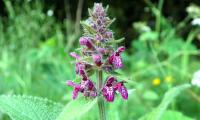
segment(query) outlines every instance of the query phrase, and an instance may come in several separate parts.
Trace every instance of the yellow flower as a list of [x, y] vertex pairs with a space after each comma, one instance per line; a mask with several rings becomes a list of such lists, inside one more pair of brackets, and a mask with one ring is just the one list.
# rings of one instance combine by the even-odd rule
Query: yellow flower
[[156, 78], [152, 80], [152, 84], [155, 86], [156, 86], [160, 85], [161, 81], [160, 78]]
[[165, 82], [167, 83], [171, 83], [172, 81], [172, 76], [169, 75], [165, 77]]

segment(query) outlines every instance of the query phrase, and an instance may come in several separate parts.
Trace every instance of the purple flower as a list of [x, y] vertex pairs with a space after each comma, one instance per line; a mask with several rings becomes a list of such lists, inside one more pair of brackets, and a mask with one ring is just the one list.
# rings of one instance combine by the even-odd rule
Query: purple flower
[[95, 30], [97, 30], [97, 25], [94, 23], [92, 23], [91, 27]]
[[101, 66], [102, 62], [101, 59], [102, 59], [101, 55], [97, 54], [95, 54], [92, 56], [93, 58], [94, 63], [98, 66]]
[[120, 57], [121, 51], [122, 53], [125, 49], [125, 47], [121, 46], [121, 48], [120, 46], [116, 52], [115, 52], [109, 57], [108, 62], [114, 66], [114, 68], [118, 69], [123, 67], [122, 60], [121, 55]]
[[93, 82], [91, 80], [87, 79], [82, 79], [81, 84], [81, 89], [83, 89], [83, 95], [86, 97], [96, 97], [97, 96], [97, 92]]
[[95, 37], [96, 40], [98, 41], [102, 41], [103, 37], [99, 34], [98, 33]]
[[87, 83], [84, 87], [84, 92], [83, 93], [85, 97], [96, 97], [97, 96], [97, 92], [93, 82], [91, 80], [87, 80]]
[[103, 7], [101, 3], [95, 3], [94, 6], [94, 11], [93, 11], [95, 16], [97, 17], [101, 16], [105, 16], [106, 15]]
[[103, 23], [99, 18], [97, 21], [98, 26], [101, 26]]
[[69, 80], [68, 82], [67, 80], [67, 85], [70, 86], [74, 87], [73, 93], [72, 96], [73, 99], [76, 99], [78, 95], [78, 92], [81, 92], [81, 85], [79, 84], [75, 84], [73, 81]]
[[102, 27], [99, 27], [98, 31], [100, 34], [104, 34], [106, 31], [106, 29]]
[[97, 48], [97, 51], [100, 53], [104, 55], [104, 53], [105, 55], [107, 50], [104, 48]]
[[123, 46], [122, 46], [118, 48], [116, 53], [119, 54], [124, 51], [125, 51], [125, 47]]
[[94, 47], [92, 43], [90, 38], [86, 37], [81, 37], [79, 40], [80, 45], [84, 45], [85, 46], [89, 49], [94, 49]]
[[124, 86], [124, 82], [117, 82], [116, 78], [115, 78], [112, 76], [111, 76], [107, 78], [106, 83], [102, 90], [102, 94], [107, 101], [109, 102], [113, 102], [114, 100], [115, 94], [117, 90], [121, 95], [124, 100], [127, 100], [128, 98], [128, 93], [126, 87]]
[[88, 78], [86, 73], [84, 69], [81, 69], [79, 72], [80, 76], [84, 79], [87, 79]]
[[76, 68], [75, 66], [76, 70], [76, 74], [81, 74], [83, 70], [84, 72], [85, 68], [85, 65], [81, 62], [76, 62]]
[[118, 82], [115, 86], [115, 88], [121, 95], [124, 100], [127, 100], [128, 98], [128, 92], [125, 86], [124, 87], [124, 82]]
[[112, 84], [117, 82], [117, 81], [115, 77], [111, 76], [110, 75], [107, 79], [106, 84], [109, 85], [114, 85]]
[[115, 91], [113, 87], [111, 86], [107, 86], [107, 84], [104, 88], [103, 86], [102, 93], [102, 94], [108, 102], [113, 102], [114, 101]]
[[116, 80], [113, 76], [109, 76], [111, 77], [108, 77], [105, 85], [102, 90], [102, 94], [107, 101], [109, 102], [113, 102], [114, 101], [115, 91], [113, 84], [113, 83], [117, 81]]
[[71, 52], [70, 55], [76, 59], [80, 59], [80, 56], [74, 52]]
[[97, 95], [96, 89], [92, 81], [88, 79], [84, 80], [83, 78], [80, 84], [76, 84], [72, 81], [71, 80], [67, 81], [67, 85], [70, 86], [74, 87], [73, 94], [72, 93], [72, 98], [75, 99], [77, 98], [79, 92], [84, 93], [82, 94], [86, 97], [96, 97]]
[[113, 37], [113, 33], [111, 31], [107, 31], [109, 32], [106, 32], [106, 35], [108, 38], [112, 38]]

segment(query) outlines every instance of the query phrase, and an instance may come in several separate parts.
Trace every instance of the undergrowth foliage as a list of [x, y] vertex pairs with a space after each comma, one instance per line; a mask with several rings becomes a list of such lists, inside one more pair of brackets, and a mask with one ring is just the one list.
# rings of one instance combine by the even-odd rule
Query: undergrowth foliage
[[[200, 117], [199, 112], [200, 108], [198, 103], [200, 103], [199, 90], [200, 83], [199, 60], [200, 51], [195, 45], [196, 40], [200, 40], [200, 11], [200, 6], [191, 4], [186, 10], [188, 14], [187, 18], [176, 25], [171, 23], [169, 19], [162, 15], [162, 0], [159, 1], [159, 8], [149, 0], [145, 0], [152, 15], [156, 17], [155, 24], [155, 30], [149, 21], [135, 22], [133, 26], [139, 34], [138, 38], [134, 40], [128, 49], [123, 46], [117, 47], [117, 44], [125, 39], [115, 39], [116, 34], [110, 29], [110, 25], [116, 20], [109, 18], [106, 13], [109, 7], [104, 8], [101, 4], [97, 3], [93, 9], [89, 9], [89, 18], [81, 23], [84, 33], [79, 40], [80, 47], [70, 54], [75, 60], [75, 73], [72, 69], [73, 67], [70, 63], [72, 60], [63, 50], [70, 51], [78, 37], [74, 32], [74, 23], [68, 19], [63, 23], [59, 23], [55, 21], [54, 16], [49, 16], [45, 14], [42, 2], [38, 1], [15, 2], [4, 0], [5, 5], [8, 12], [8, 17], [0, 17], [0, 58], [0, 120], [99, 120], [97, 105], [99, 106], [101, 113], [110, 120], [125, 120], [129, 119], [150, 120], [198, 120]], [[180, 35], [181, 32], [188, 28], [192, 29], [185, 37]], [[70, 87], [66, 87], [65, 83], [66, 75], [69, 80], [67, 83]], [[125, 88], [135, 88], [131, 95], [131, 92]], [[74, 88], [71, 100], [71, 86]], [[106, 114], [102, 112], [104, 106], [106, 109]], [[66, 29], [67, 35], [62, 33]], [[116, 11], [111, 8], [111, 13]], [[95, 78], [95, 73], [97, 73], [97, 78]], [[54, 102], [50, 100], [59, 101]]]

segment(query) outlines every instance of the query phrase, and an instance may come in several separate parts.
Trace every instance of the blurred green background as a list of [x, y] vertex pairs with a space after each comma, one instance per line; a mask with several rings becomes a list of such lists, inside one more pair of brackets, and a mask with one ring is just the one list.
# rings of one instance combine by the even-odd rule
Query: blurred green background
[[[109, 16], [112, 18], [116, 17], [116, 21], [111, 27], [116, 38], [125, 37], [125, 41], [120, 44], [127, 47], [127, 51], [123, 54], [124, 64], [124, 68], [120, 71], [122, 79], [128, 80], [127, 89], [136, 89], [129, 97], [129, 101], [124, 101], [120, 99], [116, 99], [114, 103], [107, 103], [107, 114], [114, 120], [134, 120], [149, 112], [160, 103], [165, 92], [174, 86], [185, 83], [190, 83], [193, 73], [200, 69], [200, 0], [151, 0], [125, 0], [108, 0], [103, 2], [104, 6], [109, 5]], [[75, 78], [75, 74], [74, 65], [70, 63], [73, 59], [68, 54], [79, 46], [78, 41], [82, 33], [80, 24], [80, 20], [85, 20], [88, 16], [87, 9], [92, 7], [95, 2], [100, 2], [102, 1], [70, 0], [0, 0], [0, 94], [23, 94], [44, 97], [65, 104], [71, 100], [71, 88], [65, 85], [66, 80]], [[185, 120], [195, 119], [200, 120], [200, 92], [198, 88], [191, 88], [174, 100], [168, 109], [172, 114], [176, 112], [185, 116], [189, 116]], [[81, 119], [92, 120], [97, 119], [96, 110], [96, 109]], [[9, 117], [0, 112], [0, 120], [9, 120]], [[167, 120], [176, 120], [173, 118], [164, 118]]]

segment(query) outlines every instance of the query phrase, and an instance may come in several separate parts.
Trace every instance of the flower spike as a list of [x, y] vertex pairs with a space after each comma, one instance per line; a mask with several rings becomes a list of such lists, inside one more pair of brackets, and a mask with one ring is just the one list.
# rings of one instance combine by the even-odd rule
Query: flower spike
[[[128, 94], [127, 89], [124, 84], [124, 81], [119, 82], [115, 76], [108, 76], [104, 82], [101, 78], [103, 74], [99, 74], [105, 72], [109, 74], [114, 73], [116, 69], [121, 69], [123, 66], [123, 60], [120, 54], [125, 51], [125, 47], [121, 46], [116, 49], [114, 44], [118, 43], [117, 39], [116, 41], [112, 30], [109, 29], [110, 25], [116, 19], [111, 19], [107, 16], [106, 11], [107, 13], [107, 7], [105, 10], [101, 3], [95, 3], [93, 9], [89, 9], [89, 17], [86, 21], [82, 21], [81, 24], [84, 31], [83, 35], [79, 39], [80, 49], [79, 54], [73, 52], [69, 54], [76, 59], [75, 69], [77, 76], [82, 79], [77, 83], [72, 82], [74, 81], [67, 81], [67, 85], [73, 87], [74, 89], [71, 97], [75, 100], [80, 92], [84, 97], [94, 98], [102, 95], [107, 102], [113, 102], [116, 94], [120, 94], [124, 100], [128, 100]], [[99, 84], [96, 86], [95, 81], [90, 79], [94, 72], [98, 72], [98, 76], [97, 80]]]

